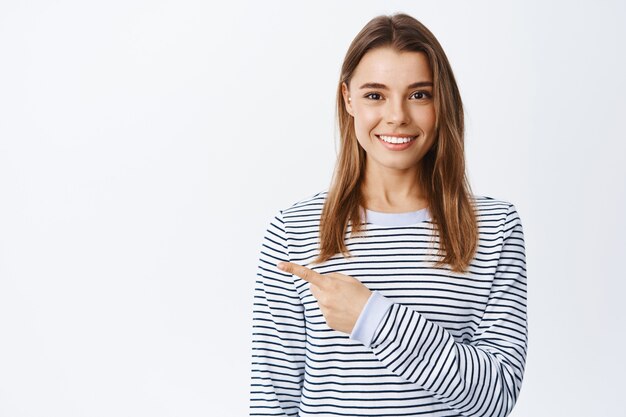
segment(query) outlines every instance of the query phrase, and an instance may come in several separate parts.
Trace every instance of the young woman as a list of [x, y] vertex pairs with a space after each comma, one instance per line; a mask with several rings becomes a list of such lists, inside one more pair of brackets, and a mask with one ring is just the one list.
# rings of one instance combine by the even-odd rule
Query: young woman
[[451, 67], [437, 39], [420, 22], [405, 14], [375, 17], [355, 37], [344, 59], [337, 94], [337, 107], [341, 147], [331, 187], [278, 212], [271, 220], [262, 244], [254, 298], [250, 416], [505, 416], [510, 413], [520, 393], [527, 350], [526, 279], [524, 239], [521, 221], [513, 203], [472, 194], [465, 174], [463, 106]]

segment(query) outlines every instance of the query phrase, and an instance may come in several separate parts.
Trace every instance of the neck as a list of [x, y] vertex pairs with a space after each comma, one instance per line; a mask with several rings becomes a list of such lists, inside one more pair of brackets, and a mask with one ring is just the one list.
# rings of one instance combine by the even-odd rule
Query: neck
[[418, 168], [414, 167], [406, 170], [397, 170], [385, 168], [381, 169], [366, 169], [361, 188], [365, 208], [376, 211], [387, 212], [402, 212], [420, 210], [428, 205], [425, 194], [420, 185], [418, 177]]

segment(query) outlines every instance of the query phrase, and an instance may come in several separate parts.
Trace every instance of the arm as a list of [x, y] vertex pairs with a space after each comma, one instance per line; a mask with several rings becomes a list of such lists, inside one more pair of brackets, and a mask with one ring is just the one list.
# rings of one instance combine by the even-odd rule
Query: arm
[[374, 290], [370, 296], [359, 316], [350, 335], [350, 339], [359, 341], [367, 347], [370, 347], [374, 334], [387, 311], [393, 303], [389, 298], [385, 297], [378, 291]]
[[270, 223], [263, 240], [254, 292], [252, 336], [252, 358], [250, 398], [250, 416], [268, 415], [281, 417], [298, 415], [301, 391], [304, 375], [305, 343], [305, 325], [304, 310], [295, 287], [292, 275], [280, 271], [274, 265], [281, 261], [289, 262], [287, 240], [281, 211]]
[[525, 253], [522, 225], [515, 207], [511, 205], [507, 214], [504, 229], [503, 244], [486, 309], [475, 334], [469, 343], [457, 343], [448, 331], [435, 323], [429, 321], [417, 311], [397, 303], [392, 303], [380, 318], [369, 347], [382, 363], [392, 372], [408, 381], [418, 384], [453, 409], [465, 416], [491, 416], [504, 417], [510, 413], [519, 395], [523, 377], [527, 347], [526, 282]]

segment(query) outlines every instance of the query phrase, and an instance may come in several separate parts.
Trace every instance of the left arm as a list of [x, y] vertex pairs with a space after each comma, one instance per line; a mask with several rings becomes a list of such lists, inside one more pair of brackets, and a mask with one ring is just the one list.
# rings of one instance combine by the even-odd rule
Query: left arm
[[526, 274], [524, 240], [521, 221], [515, 208], [512, 204], [506, 216], [502, 248], [486, 309], [475, 334], [469, 343], [457, 342], [445, 328], [427, 319], [417, 311], [380, 296], [375, 302], [382, 304], [388, 303], [389, 308], [378, 308], [384, 312], [371, 338], [371, 344], [364, 342], [390, 371], [410, 382], [418, 384], [453, 409], [465, 416], [477, 416], [504, 417], [510, 413], [519, 395], [524, 372], [528, 338], [526, 307]]

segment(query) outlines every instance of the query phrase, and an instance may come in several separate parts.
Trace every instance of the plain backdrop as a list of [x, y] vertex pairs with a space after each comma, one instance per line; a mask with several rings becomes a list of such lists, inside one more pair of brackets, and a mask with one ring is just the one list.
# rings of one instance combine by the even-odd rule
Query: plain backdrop
[[329, 187], [338, 144], [334, 117], [335, 93], [342, 59], [355, 34], [375, 15], [405, 11], [424, 23], [438, 37], [451, 63], [466, 107], [466, 154], [468, 174], [474, 193], [515, 203], [525, 231], [528, 285], [529, 350], [523, 388], [512, 416], [623, 416], [625, 323], [624, 290], [626, 160], [624, 156], [626, 6], [621, 1], [344, 1], [340, 2], [236, 1], [2, 1], [0, 5], [0, 417], [63, 416], [246, 416], [250, 381], [252, 296], [262, 235], [276, 212]]

